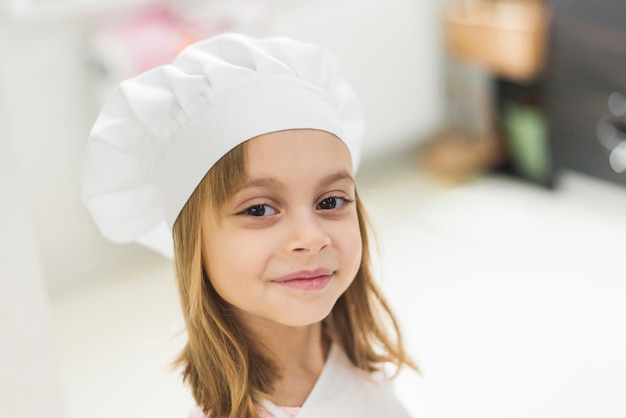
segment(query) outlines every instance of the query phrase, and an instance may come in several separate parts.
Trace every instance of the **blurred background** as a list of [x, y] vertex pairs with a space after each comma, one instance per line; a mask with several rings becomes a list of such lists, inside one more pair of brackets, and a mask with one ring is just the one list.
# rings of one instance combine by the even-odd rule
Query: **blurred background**
[[361, 96], [368, 126], [358, 184], [371, 213], [381, 249], [374, 259], [380, 283], [398, 314], [408, 345], [424, 372], [419, 376], [403, 372], [397, 380], [397, 391], [415, 417], [626, 417], [626, 271], [623, 254], [626, 220], [626, 4], [618, 0], [258, 0], [2, 0], [0, 6], [0, 416], [67, 418], [185, 416], [194, 402], [169, 363], [185, 341], [171, 262], [139, 246], [110, 244], [100, 236], [80, 200], [78, 188], [81, 153], [97, 111], [120, 80], [172, 59], [189, 42], [229, 30], [261, 36], [281, 35], [321, 44], [337, 55], [345, 77]]

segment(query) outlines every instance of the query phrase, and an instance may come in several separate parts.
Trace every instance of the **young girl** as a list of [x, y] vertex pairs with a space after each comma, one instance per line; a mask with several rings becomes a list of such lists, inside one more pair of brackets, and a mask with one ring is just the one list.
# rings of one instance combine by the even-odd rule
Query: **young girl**
[[282, 38], [256, 39], [238, 34], [226, 34], [192, 45], [183, 51], [171, 65], [162, 66], [122, 83], [102, 110], [92, 130], [85, 152], [82, 183], [84, 201], [103, 234], [116, 242], [135, 241], [174, 256], [188, 340], [178, 362], [199, 406], [193, 417], [405, 417], [409, 416], [396, 398], [382, 367], [387, 363], [418, 369], [404, 350], [398, 325], [371, 275], [365, 215], [355, 187], [354, 174], [364, 125], [358, 101], [349, 86], [338, 76], [336, 60], [323, 48]]

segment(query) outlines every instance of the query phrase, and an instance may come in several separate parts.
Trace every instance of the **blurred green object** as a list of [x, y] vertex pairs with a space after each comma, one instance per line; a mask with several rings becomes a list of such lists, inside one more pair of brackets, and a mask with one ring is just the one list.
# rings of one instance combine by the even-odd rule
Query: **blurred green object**
[[511, 162], [516, 172], [523, 177], [539, 183], [546, 184], [550, 178], [550, 172], [549, 153], [547, 139], [547, 125], [546, 118], [542, 111], [535, 107], [513, 102], [506, 102], [504, 109], [504, 123]]

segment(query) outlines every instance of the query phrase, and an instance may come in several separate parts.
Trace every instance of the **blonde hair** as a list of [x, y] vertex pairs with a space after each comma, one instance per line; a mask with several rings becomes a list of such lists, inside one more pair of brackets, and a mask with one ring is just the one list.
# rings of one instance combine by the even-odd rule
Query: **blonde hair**
[[[182, 368], [183, 378], [190, 386], [196, 402], [204, 408], [204, 412], [214, 417], [259, 417], [253, 401], [271, 393], [273, 384], [279, 377], [279, 369], [273, 361], [260, 351], [236, 320], [231, 306], [220, 297], [212, 286], [202, 266], [201, 247], [201, 216], [204, 205], [209, 204], [214, 211], [218, 211], [246, 176], [246, 147], [244, 142], [229, 152], [211, 168], [182, 210], [173, 228], [176, 270], [180, 295], [188, 336], [188, 342], [175, 363]], [[407, 366], [417, 371], [417, 367], [405, 351], [398, 323], [374, 281], [370, 268], [370, 258], [366, 215], [357, 194], [356, 204], [363, 249], [361, 265], [351, 285], [340, 297], [324, 322], [354, 365], [367, 372], [378, 371], [385, 362], [393, 364], [398, 368]]]

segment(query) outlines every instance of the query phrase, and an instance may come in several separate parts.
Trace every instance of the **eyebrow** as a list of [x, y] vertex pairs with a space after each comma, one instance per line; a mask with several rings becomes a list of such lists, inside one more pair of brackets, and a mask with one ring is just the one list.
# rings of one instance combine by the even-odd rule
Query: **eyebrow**
[[[241, 186], [237, 188], [236, 193], [237, 193], [249, 188], [261, 187], [272, 188], [283, 188], [283, 183], [274, 178], [269, 177], [267, 178], [261, 178], [249, 179], [243, 182]], [[322, 187], [343, 180], [348, 180], [355, 184], [353, 177], [345, 170], [342, 170], [328, 175], [319, 181], [318, 186]]]

